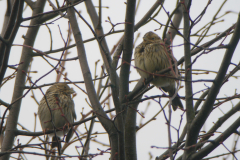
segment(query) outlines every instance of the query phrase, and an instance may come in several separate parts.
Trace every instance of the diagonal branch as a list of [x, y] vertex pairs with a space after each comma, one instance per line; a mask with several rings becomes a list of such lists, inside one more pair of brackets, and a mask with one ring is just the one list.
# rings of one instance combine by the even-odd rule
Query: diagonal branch
[[195, 144], [197, 140], [199, 132], [206, 120], [211, 112], [213, 108], [213, 105], [224, 80], [227, 70], [231, 62], [231, 59], [233, 55], [235, 49], [238, 43], [240, 36], [240, 13], [238, 16], [238, 21], [237, 21], [235, 30], [233, 35], [230, 41], [229, 46], [226, 51], [224, 57], [217, 75], [209, 91], [208, 96], [201, 109], [193, 121], [190, 127], [189, 134], [192, 137], [189, 137], [189, 140]]
[[[78, 23], [76, 19], [74, 7], [70, 7], [67, 11], [68, 11], [69, 19], [73, 33], [77, 48], [80, 66], [82, 71], [85, 84], [89, 99], [93, 108], [93, 109], [102, 125], [104, 128], [108, 133], [110, 138], [110, 143], [112, 148], [111, 152], [113, 153], [110, 155], [115, 155], [116, 151], [117, 153], [118, 151], [116, 146], [118, 145], [117, 132], [115, 127], [111, 120], [108, 117], [101, 106], [98, 100], [98, 99], [93, 83], [90, 70], [87, 61], [85, 50], [83, 43], [83, 42], [80, 29], [78, 27]], [[117, 145], [115, 146], [112, 145]]]

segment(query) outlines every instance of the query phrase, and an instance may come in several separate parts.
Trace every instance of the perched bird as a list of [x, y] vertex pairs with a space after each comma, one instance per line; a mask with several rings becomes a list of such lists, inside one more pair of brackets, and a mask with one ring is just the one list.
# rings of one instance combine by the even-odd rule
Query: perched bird
[[[71, 94], [75, 93], [73, 89], [70, 88], [67, 84], [63, 83], [57, 83], [53, 85], [46, 91], [45, 95], [40, 102], [38, 109], [38, 113], [40, 121], [42, 128], [44, 131], [54, 129], [63, 129], [61, 130], [56, 132], [57, 137], [56, 138], [55, 133], [51, 133], [49, 137], [53, 137], [52, 140], [52, 148], [57, 147], [58, 147], [58, 151], [60, 154], [61, 147], [60, 138], [58, 137], [61, 137], [67, 133], [69, 134], [67, 135], [72, 135], [71, 130], [72, 133], [72, 129], [73, 128], [69, 127], [69, 123], [73, 123], [76, 118], [75, 108], [74, 107], [74, 103], [72, 99]], [[71, 137], [67, 136], [66, 140], [67, 142], [69, 141]]]
[[[155, 73], [162, 70], [170, 67], [170, 61], [173, 59], [171, 55], [167, 52], [167, 48], [164, 43], [158, 35], [152, 32], [149, 32], [144, 35], [142, 43], [138, 45], [135, 49], [134, 57], [135, 61], [135, 65], [137, 68], [138, 73], [144, 78], [148, 78], [149, 77], [151, 73]], [[165, 74], [167, 76], [159, 76], [157, 77], [155, 76], [151, 83], [156, 86], [161, 88], [166, 92], [168, 92], [170, 97], [171, 97], [175, 94], [176, 88], [175, 84], [175, 80], [171, 78], [168, 77], [170, 76], [174, 77], [171, 71]], [[175, 110], [179, 107], [183, 109], [183, 106], [180, 99], [178, 93], [175, 98], [172, 100], [172, 104], [173, 110]]]

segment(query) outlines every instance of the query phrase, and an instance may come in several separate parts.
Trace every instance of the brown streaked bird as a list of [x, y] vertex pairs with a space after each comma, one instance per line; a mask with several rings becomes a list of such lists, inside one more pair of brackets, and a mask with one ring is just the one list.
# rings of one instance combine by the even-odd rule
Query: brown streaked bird
[[[169, 57], [173, 57], [167, 52], [167, 48], [164, 43], [158, 35], [152, 32], [148, 32], [144, 35], [143, 40], [143, 42], [136, 47], [135, 50], [134, 57], [135, 61], [135, 65], [140, 76], [144, 78], [147, 78], [151, 75], [148, 73], [155, 73], [162, 70], [170, 67]], [[176, 88], [175, 84], [175, 80], [171, 78], [162, 76], [157, 76], [159, 77], [154, 77], [154, 78], [151, 83], [156, 86], [161, 88], [166, 92], [168, 92], [170, 97], [171, 97], [175, 94]], [[173, 110], [175, 110], [179, 107], [183, 109], [183, 106], [180, 99], [178, 93], [175, 98], [172, 101], [172, 106]], [[164, 75], [170, 76], [174, 75], [170, 72], [169, 72]]]
[[[67, 84], [63, 83], [57, 83], [48, 88], [48, 89], [45, 94], [45, 95], [40, 102], [38, 109], [38, 113], [40, 121], [43, 131], [54, 129], [58, 129], [63, 128], [63, 130], [59, 131], [56, 132], [57, 136], [56, 138], [55, 133], [51, 133], [49, 137], [52, 137], [52, 148], [57, 147], [58, 149], [59, 154], [62, 154], [60, 153], [61, 147], [60, 138], [58, 137], [61, 137], [67, 133], [68, 133], [66, 140], [67, 142], [70, 140], [72, 133], [72, 128], [69, 127], [69, 123], [73, 123], [76, 118], [75, 108], [74, 107], [74, 103], [72, 99], [71, 94], [75, 93], [73, 89], [70, 88]], [[50, 114], [49, 107], [51, 110]], [[52, 113], [52, 120], [51, 118], [51, 114]]]

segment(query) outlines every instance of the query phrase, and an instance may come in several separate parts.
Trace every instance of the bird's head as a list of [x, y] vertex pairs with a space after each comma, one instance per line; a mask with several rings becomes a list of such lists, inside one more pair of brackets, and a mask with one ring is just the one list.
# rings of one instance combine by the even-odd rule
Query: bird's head
[[145, 43], [152, 43], [157, 41], [161, 41], [161, 39], [158, 35], [153, 32], [149, 31], [151, 32], [148, 32], [144, 35], [143, 40]]
[[66, 84], [64, 83], [57, 83], [55, 84], [48, 89], [52, 90], [54, 92], [60, 92], [66, 94], [72, 94], [76, 92]]

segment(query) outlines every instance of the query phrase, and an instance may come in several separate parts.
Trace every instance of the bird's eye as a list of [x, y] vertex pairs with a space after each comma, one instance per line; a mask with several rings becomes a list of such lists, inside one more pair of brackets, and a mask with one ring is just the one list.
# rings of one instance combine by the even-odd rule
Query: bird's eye
[[156, 38], [154, 37], [151, 39], [154, 40]]

